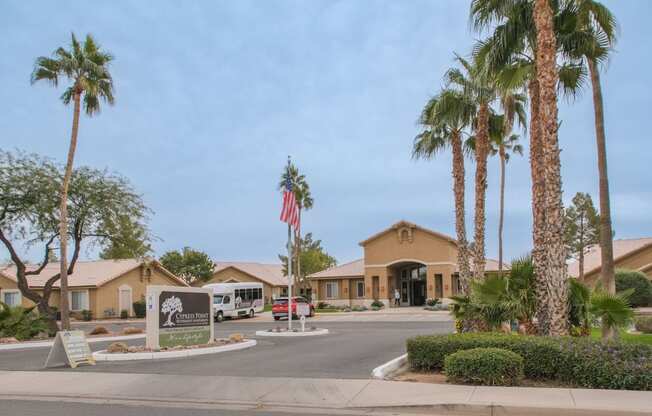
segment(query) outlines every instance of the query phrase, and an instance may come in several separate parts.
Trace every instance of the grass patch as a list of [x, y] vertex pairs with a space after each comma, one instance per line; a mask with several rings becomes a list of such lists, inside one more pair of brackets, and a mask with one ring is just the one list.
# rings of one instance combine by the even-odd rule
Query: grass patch
[[272, 306], [274, 305], [270, 304], [265, 304], [264, 307], [264, 312], [267, 312], [272, 311]]
[[[652, 334], [635, 334], [627, 333], [623, 331], [619, 335], [619, 340], [624, 343], [633, 344], [643, 344], [652, 345]], [[601, 340], [601, 330], [598, 328], [593, 328], [591, 331], [591, 338], [595, 340]]]

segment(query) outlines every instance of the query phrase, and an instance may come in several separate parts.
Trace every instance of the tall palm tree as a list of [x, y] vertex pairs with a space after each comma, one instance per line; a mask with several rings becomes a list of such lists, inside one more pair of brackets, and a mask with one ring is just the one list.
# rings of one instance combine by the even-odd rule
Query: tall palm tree
[[301, 235], [301, 215], [304, 210], [309, 210], [313, 208], [314, 201], [311, 194], [309, 185], [304, 175], [300, 173], [297, 167], [292, 163], [287, 170], [284, 170], [279, 183], [278, 190], [284, 189], [288, 176], [297, 202], [299, 221], [300, 227], [295, 230], [295, 234], [294, 265], [293, 269], [295, 273], [295, 282], [298, 284], [303, 282], [303, 276], [301, 276], [300, 265]]
[[566, 335], [568, 331], [567, 313], [568, 307], [568, 291], [566, 281], [566, 258], [563, 234], [563, 212], [558, 133], [558, 121], [557, 94], [558, 72], [556, 64], [557, 56], [557, 43], [553, 18], [554, 14], [549, 0], [534, 0], [533, 18], [536, 29], [536, 70], [540, 91], [540, 130], [544, 164], [543, 169], [545, 200], [544, 204], [546, 217], [544, 230], [545, 252], [545, 263], [543, 271], [548, 277], [550, 325], [548, 331], [550, 335]]
[[[540, 79], [537, 75], [538, 47], [534, 19], [534, 2], [530, 0], [497, 1], [491, 0], [473, 0], [471, 6], [471, 22], [478, 31], [489, 29], [493, 30], [488, 38], [478, 43], [474, 52], [476, 59], [483, 62], [486, 70], [497, 73], [497, 85], [502, 89], [515, 89], [521, 86], [526, 88], [530, 97], [530, 121], [529, 126], [531, 175], [532, 179], [533, 246], [532, 257], [535, 270], [535, 283], [538, 304], [537, 311], [538, 331], [543, 334], [550, 333], [551, 311], [556, 310], [557, 301], [551, 302], [553, 294], [549, 277], [547, 257], [549, 253], [546, 238], [547, 221], [546, 216], [546, 168], [548, 164], [544, 157], [544, 152], [541, 98], [541, 86]], [[564, 94], [572, 96], [578, 89], [585, 75], [583, 67], [572, 60], [560, 60], [561, 64], [558, 69], [559, 88]], [[559, 50], [573, 43], [574, 39], [571, 34], [573, 15], [567, 2], [563, 2], [562, 7], [557, 9], [552, 17], [555, 30], [559, 35], [556, 46]], [[553, 285], [558, 288], [559, 283]]]
[[37, 58], [31, 78], [32, 84], [42, 80], [46, 81], [56, 87], [60, 77], [65, 77], [71, 83], [62, 95], [61, 99], [65, 105], [73, 103], [73, 120], [71, 136], [64, 176], [61, 187], [60, 222], [59, 228], [60, 250], [60, 258], [61, 324], [63, 329], [70, 329], [69, 314], [68, 291], [67, 239], [68, 235], [67, 222], [67, 198], [69, 185], [73, 167], [78, 135], [80, 112], [83, 100], [84, 110], [89, 117], [100, 112], [100, 100], [112, 105], [114, 103], [113, 82], [108, 67], [113, 58], [111, 54], [102, 50], [89, 33], [82, 44], [77, 39], [73, 33], [71, 37], [71, 44], [69, 49], [60, 47], [55, 50], [51, 58], [43, 56]]
[[453, 187], [455, 206], [455, 222], [456, 236], [458, 244], [457, 259], [461, 289], [464, 295], [468, 295], [471, 276], [469, 261], [469, 249], [466, 235], [465, 214], [465, 188], [464, 143], [463, 136], [467, 128], [471, 126], [476, 109], [474, 103], [470, 101], [461, 92], [451, 89], [445, 89], [438, 95], [430, 99], [420, 115], [419, 122], [423, 129], [414, 139], [412, 156], [416, 159], [431, 159], [438, 153], [450, 147], [452, 154], [452, 165]]
[[615, 294], [615, 270], [613, 254], [613, 241], [610, 206], [610, 198], [607, 163], [606, 146], [606, 137], [604, 124], [604, 110], [600, 76], [598, 65], [607, 58], [616, 40], [617, 23], [615, 18], [609, 9], [595, 0], [575, 0], [578, 30], [587, 34], [587, 41], [576, 50], [582, 55], [588, 67], [592, 86], [598, 163], [599, 182], [601, 268], [602, 284], [608, 294]]
[[473, 273], [474, 279], [484, 278], [485, 264], [485, 210], [487, 179], [487, 162], [489, 151], [489, 126], [490, 106], [496, 95], [494, 81], [475, 61], [473, 64], [456, 54], [456, 60], [463, 69], [454, 68], [447, 70], [446, 79], [450, 87], [458, 89], [470, 101], [477, 105], [477, 110], [475, 123], [475, 158], [476, 162], [475, 183], [474, 248], [473, 258], [474, 262]]
[[515, 118], [521, 127], [525, 127], [526, 123], [525, 104], [526, 100], [526, 96], [508, 89], [501, 92], [500, 101], [500, 105], [503, 111], [502, 124], [497, 140], [492, 140], [500, 160], [500, 192], [499, 225], [498, 237], [499, 243], [499, 272], [503, 272], [503, 239], [504, 217], [505, 173], [507, 163], [511, 154], [523, 155], [523, 150], [522, 146], [519, 142], [519, 135], [512, 134]]

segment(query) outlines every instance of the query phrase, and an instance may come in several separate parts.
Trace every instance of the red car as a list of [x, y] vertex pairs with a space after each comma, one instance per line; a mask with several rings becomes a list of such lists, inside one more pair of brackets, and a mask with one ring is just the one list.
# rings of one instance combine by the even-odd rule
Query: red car
[[[288, 298], [286, 297], [275, 299], [272, 308], [272, 314], [275, 320], [280, 320], [282, 317], [287, 318], [288, 314]], [[292, 298], [292, 315], [293, 319], [298, 319], [297, 310], [297, 304], [305, 305], [307, 304], [309, 308], [309, 317], [313, 317], [315, 312], [314, 313], [315, 306], [311, 303], [305, 298], [298, 296]]]

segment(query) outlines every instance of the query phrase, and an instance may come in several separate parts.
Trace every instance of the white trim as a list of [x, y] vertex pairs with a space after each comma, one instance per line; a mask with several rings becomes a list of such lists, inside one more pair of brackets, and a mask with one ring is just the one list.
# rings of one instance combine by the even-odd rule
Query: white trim
[[329, 329], [315, 329], [317, 330], [303, 332], [297, 331], [299, 332], [287, 332], [289, 331], [281, 332], [273, 332], [262, 330], [256, 331], [256, 336], [263, 337], [299, 337], [314, 336], [325, 335], [329, 334]]
[[[118, 300], [119, 312], [117, 313], [121, 313], [122, 310], [126, 309], [128, 312], [129, 316], [134, 316], [133, 307], [133, 292], [132, 287], [126, 284], [124, 284], [119, 287], [118, 288]], [[123, 291], [128, 291], [129, 293], [129, 297], [130, 301], [128, 307], [124, 308], [122, 304], [122, 299], [121, 292]]]
[[98, 351], [93, 353], [93, 358], [97, 361], [121, 361], [155, 359], [182, 358], [194, 356], [218, 353], [230, 351], [240, 350], [252, 347], [257, 344], [257, 340], [245, 340], [242, 342], [211, 347], [166, 351], [131, 353], [109, 353], [105, 350]]
[[407, 360], [408, 354], [404, 354], [377, 367], [372, 370], [372, 378], [377, 379], [383, 380], [387, 378], [390, 374], [396, 373], [397, 371], [407, 367]]
[[12, 306], [22, 306], [22, 294], [19, 289], [0, 289], [0, 301], [4, 302], [4, 297], [5, 293], [17, 293], [18, 295], [18, 301], [17, 305], [9, 305]]
[[[90, 310], [90, 298], [89, 289], [81, 289], [83, 290], [75, 289], [69, 289], [68, 294], [68, 298], [70, 310], [72, 312], [80, 312], [84, 310]], [[73, 305], [72, 298], [72, 293], [75, 292], [85, 292], [85, 295], [86, 294], [84, 303], [81, 309], [73, 309], [72, 306]]]
[[417, 263], [428, 266], [443, 265], [455, 266], [458, 264], [451, 262], [425, 262], [420, 260], [414, 259], [398, 259], [385, 264], [378, 264], [364, 265], [365, 268], [376, 267], [387, 267], [399, 263], [406, 262]]
[[645, 265], [644, 265], [637, 269], [637, 271], [642, 272], [643, 272], [643, 270], [647, 269], [651, 267], [652, 267], [652, 263], [650, 263]]

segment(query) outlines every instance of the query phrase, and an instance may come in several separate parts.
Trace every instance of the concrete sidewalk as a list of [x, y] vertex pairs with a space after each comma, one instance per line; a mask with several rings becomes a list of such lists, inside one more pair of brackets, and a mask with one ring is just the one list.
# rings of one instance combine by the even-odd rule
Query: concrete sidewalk
[[70, 400], [102, 399], [106, 401], [117, 400], [150, 403], [246, 405], [269, 408], [280, 407], [350, 410], [370, 409], [406, 413], [454, 414], [493, 415], [523, 414], [550, 415], [652, 415], [652, 392], [574, 389], [482, 387], [370, 380], [360, 380], [245, 377], [193, 376], [150, 374], [85, 373], [71, 371], [45, 372], [0, 371], [0, 379], [3, 385], [0, 396], [35, 400], [56, 398]]

